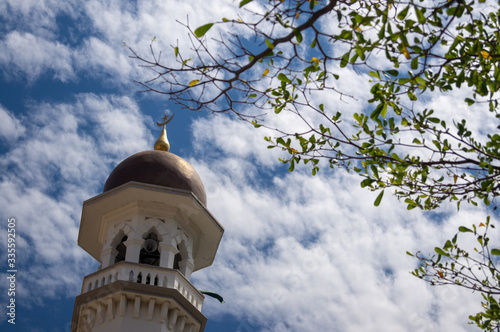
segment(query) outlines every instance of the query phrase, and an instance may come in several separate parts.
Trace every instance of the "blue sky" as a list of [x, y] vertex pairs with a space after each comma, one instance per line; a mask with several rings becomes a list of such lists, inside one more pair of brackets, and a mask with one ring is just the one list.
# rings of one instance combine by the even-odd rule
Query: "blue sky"
[[[487, 213], [480, 208], [465, 207], [458, 213], [453, 205], [444, 206], [438, 215], [409, 210], [387, 193], [380, 207], [372, 207], [376, 194], [360, 189], [358, 177], [325, 169], [312, 178], [309, 169], [302, 167], [290, 174], [279, 161], [280, 151], [268, 150], [263, 137], [272, 133], [254, 128], [227, 115], [218, 116], [182, 111], [162, 96], [139, 93], [139, 87], [132, 82], [147, 76], [129, 56], [122, 42], [146, 54], [151, 40], [156, 35], [156, 47], [168, 53], [177, 42], [184, 46], [186, 33], [176, 20], [191, 22], [194, 27], [222, 17], [233, 17], [238, 3], [230, 0], [200, 1], [126, 1], [110, 0], [70, 1], [0, 0], [0, 208], [2, 212], [1, 239], [6, 239], [6, 219], [13, 216], [17, 219], [18, 307], [17, 325], [7, 324], [4, 313], [0, 321], [1, 331], [69, 331], [75, 295], [79, 294], [83, 277], [95, 271], [98, 264], [76, 244], [82, 201], [100, 193], [107, 177], [115, 165], [131, 154], [151, 148], [160, 131], [155, 124], [166, 112], [177, 113], [168, 128], [171, 151], [188, 160], [198, 172], [206, 187], [209, 208], [226, 230], [215, 261], [211, 267], [193, 274], [192, 281], [197, 288], [214, 290], [225, 296], [225, 305], [207, 297], [203, 310], [209, 321], [206, 331], [473, 331], [473, 327], [467, 324], [467, 315], [478, 310], [479, 295], [452, 288], [432, 288], [408, 274], [416, 265], [404, 252], [421, 250], [428, 253], [454, 234], [458, 226], [483, 221]], [[362, 110], [369, 88], [358, 75], [345, 68], [346, 84], [359, 99], [346, 105], [352, 110]], [[461, 109], [448, 107], [460, 94], [431, 97], [426, 103], [453, 115]], [[4, 259], [2, 259], [0, 298], [2, 309], [6, 300]], [[285, 115], [275, 120], [285, 126], [295, 124], [294, 119]], [[322, 96], [326, 103], [339, 103], [339, 96]], [[480, 116], [471, 120], [472, 129], [483, 126]], [[1, 257], [6, 257], [6, 246], [0, 246]]]

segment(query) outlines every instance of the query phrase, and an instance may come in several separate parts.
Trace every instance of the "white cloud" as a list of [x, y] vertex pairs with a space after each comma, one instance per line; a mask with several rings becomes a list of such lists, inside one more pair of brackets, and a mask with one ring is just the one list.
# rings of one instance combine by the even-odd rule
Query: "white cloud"
[[[122, 46], [123, 41], [144, 56], [149, 57], [149, 45], [153, 36], [157, 37], [156, 50], [162, 51], [162, 62], [174, 61], [172, 45], [179, 45], [181, 50], [188, 51], [191, 45], [187, 37], [188, 31], [176, 19], [185, 22], [189, 16], [190, 25], [195, 28], [210, 21], [220, 20], [222, 16], [231, 14], [236, 5], [233, 1], [221, 0], [214, 2], [199, 2], [195, 4], [183, 1], [126, 2], [120, 1], [89, 1], [85, 3], [52, 1], [12, 1], [0, 4], [0, 9], [4, 9], [0, 15], [10, 22], [6, 27], [7, 31], [0, 44], [3, 50], [0, 59], [5, 77], [26, 79], [31, 84], [47, 72], [56, 79], [64, 82], [75, 79], [82, 74], [106, 80], [106, 83], [116, 86], [131, 85], [133, 79], [142, 80], [151, 78], [151, 72], [137, 68], [138, 62], [129, 58], [130, 52]], [[57, 20], [62, 18], [69, 19], [72, 26], [58, 24]]]
[[5, 76], [18, 78], [22, 77], [31, 83], [36, 80], [43, 74], [48, 72], [56, 79], [64, 82], [75, 78], [75, 73], [72, 64], [72, 53], [68, 46], [62, 44], [56, 41], [47, 39], [28, 33], [23, 33], [16, 31], [12, 31], [5, 36], [0, 42], [0, 47], [3, 51], [0, 55], [0, 65]]
[[10, 112], [0, 105], [0, 136], [8, 142], [14, 141], [22, 135], [23, 135], [26, 129], [25, 128], [19, 119], [15, 118]]
[[4, 0], [0, 2], [0, 16], [5, 27], [20, 30], [24, 32], [29, 32], [39, 36], [50, 37], [54, 37], [55, 33], [58, 29], [57, 19], [58, 15], [67, 15], [74, 18], [78, 15], [78, 1], [64, 0], [43, 0], [45, 1], [31, 0], [18, 1], [16, 0]]
[[[284, 175], [277, 159], [282, 152], [267, 149], [262, 137], [274, 133], [225, 117], [214, 117], [193, 122], [194, 151], [191, 157], [207, 188], [209, 208], [225, 227], [226, 232], [214, 265], [193, 275], [195, 286], [215, 290], [225, 295], [226, 306], [206, 300], [204, 310], [211, 319], [228, 312], [242, 320], [241, 331], [267, 330], [274, 331], [467, 331], [467, 315], [478, 309], [479, 296], [451, 288], [431, 288], [408, 274], [416, 262], [405, 254], [405, 250], [430, 252], [456, 231], [457, 226], [485, 219], [485, 211], [466, 209], [457, 214], [452, 206], [443, 206], [442, 220], [414, 211], [408, 212], [403, 205], [386, 193], [381, 207], [373, 208], [375, 195], [359, 188], [359, 178], [341, 173], [335, 174], [323, 169], [318, 176], [312, 178], [306, 168]], [[82, 201], [99, 192], [114, 163], [151, 145], [152, 140], [144, 123], [148, 121], [133, 100], [127, 97], [80, 94], [70, 103], [41, 103], [32, 107], [30, 124], [23, 125], [23, 118], [0, 107], [0, 135], [12, 144], [1, 160], [0, 209], [19, 220], [19, 245], [30, 250], [23, 252], [23, 262], [33, 262], [23, 271], [22, 295], [37, 294], [40, 298], [64, 296], [66, 292], [78, 292], [83, 275], [95, 269], [95, 262], [75, 244]], [[127, 86], [133, 77], [144, 77], [121, 46], [123, 39], [137, 50], [147, 52], [150, 40], [155, 35], [166, 60], [178, 38], [181, 50], [187, 50], [189, 42], [176, 19], [184, 20], [188, 15], [192, 28], [222, 17], [234, 18], [234, 1], [201, 2], [163, 1], [129, 3], [117, 1], [81, 3], [50, 1], [10, 1], [8, 5], [22, 29], [7, 32], [1, 41], [0, 63], [6, 76], [35, 81], [48, 72], [54, 80], [71, 81], [82, 75], [105, 80], [111, 88]], [[350, 76], [346, 69], [342, 89], [361, 98], [346, 105], [337, 94], [314, 96], [314, 101], [335, 112], [339, 103], [351, 112], [362, 112], [369, 88], [359, 76]], [[62, 14], [87, 18], [91, 25], [78, 28], [85, 32], [75, 43], [61, 42], [56, 18]], [[297, 129], [297, 120], [290, 113], [268, 118], [270, 125]], [[445, 108], [451, 100], [434, 99], [435, 108]], [[473, 121], [474, 128], [481, 129], [481, 116]], [[449, 115], [456, 110], [446, 107]]]
[[[198, 120], [194, 128], [212, 128], [197, 136], [202, 138], [202, 146], [211, 146], [204, 155], [215, 153], [214, 159], [193, 161], [207, 188], [209, 209], [224, 226], [226, 231], [214, 265], [193, 275], [195, 284], [204, 288], [213, 289], [223, 294], [228, 305], [206, 302], [205, 309], [209, 317], [230, 313], [241, 319], [240, 331], [325, 331], [329, 330], [350, 331], [427, 331], [431, 330], [454, 331], [468, 331], [467, 316], [479, 310], [480, 296], [461, 289], [432, 288], [408, 273], [416, 267], [416, 261], [405, 254], [406, 250], [432, 252], [434, 246], [440, 245], [457, 231], [458, 225], [483, 222], [486, 214], [479, 209], [457, 213], [452, 206], [443, 206], [442, 220], [430, 219], [418, 211], [408, 212], [405, 206], [387, 194], [379, 208], [372, 207], [376, 195], [359, 188], [360, 179], [356, 176], [322, 171], [320, 176], [312, 177], [301, 169], [291, 174], [259, 172], [268, 165], [259, 159], [260, 154], [242, 154], [236, 147], [238, 143], [221, 137], [240, 137], [249, 142], [248, 151], [259, 132], [254, 130], [254, 138], [228, 119], [220, 120]], [[242, 179], [240, 168], [218, 167], [226, 163], [240, 165], [244, 170], [250, 156], [257, 168], [250, 176], [268, 178], [267, 186], [256, 185], [251, 179]]]
[[[0, 199], [0, 209], [6, 215], [15, 217], [17, 221], [17, 245], [21, 248], [19, 261], [26, 262], [19, 282], [23, 287], [19, 295], [38, 294], [41, 300], [46, 296], [53, 297], [75, 292], [80, 288], [82, 276], [95, 266], [94, 261], [76, 245], [82, 202], [101, 191], [103, 183], [115, 164], [126, 157], [151, 145], [152, 138], [143, 121], [148, 118], [141, 114], [135, 102], [126, 97], [83, 94], [76, 97], [74, 104], [42, 104], [32, 107], [30, 122], [25, 130], [30, 133], [20, 137], [2, 157], [0, 166], [3, 170], [0, 185], [0, 189], [4, 194]], [[5, 238], [5, 228], [0, 231]]]

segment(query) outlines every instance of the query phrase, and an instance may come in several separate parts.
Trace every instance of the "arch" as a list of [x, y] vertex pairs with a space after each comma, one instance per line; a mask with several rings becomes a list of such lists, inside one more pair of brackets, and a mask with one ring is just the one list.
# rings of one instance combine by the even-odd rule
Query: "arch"
[[175, 243], [181, 255], [183, 260], [192, 260], [192, 240], [188, 237], [186, 233], [180, 229], [179, 228], [179, 232], [174, 238]]
[[112, 282], [112, 275], [110, 274], [109, 273], [108, 280], [107, 284], [111, 284]]
[[178, 252], [175, 256], [174, 259], [174, 263], [173, 268], [175, 269], [180, 270], [179, 262], [189, 259], [191, 257], [190, 248], [187, 244], [187, 239], [185, 235], [183, 234], [182, 238], [178, 242], [177, 246]]
[[158, 237], [159, 242], [163, 242], [166, 235], [170, 232], [167, 227], [166, 224], [159, 219], [154, 217], [145, 217], [144, 221], [139, 224], [137, 230], [138, 233], [142, 234], [144, 239], [149, 233], [155, 233]]
[[178, 252], [174, 257], [174, 261], [173, 268], [176, 269], [185, 276], [189, 280], [191, 274], [194, 266], [193, 264], [192, 251], [192, 240], [187, 236], [188, 235], [181, 230], [181, 232], [175, 236], [175, 241], [176, 239]]
[[183, 259], [187, 259], [191, 258], [191, 253], [189, 249], [190, 249], [187, 243], [187, 239], [183, 239], [178, 243], [177, 247]]
[[101, 280], [101, 287], [105, 285], [105, 277], [103, 276]]
[[167, 287], [168, 283], [168, 280], [166, 276], [164, 276], [162, 285], [163, 287]]
[[175, 269], [179, 270], [180, 268], [179, 264], [182, 259], [182, 255], [180, 251], [179, 245], [177, 245], [178, 252], [175, 254], [174, 258], [173, 269]]
[[139, 272], [138, 276], [137, 277], [137, 283], [142, 283], [142, 272]]
[[88, 285], [87, 289], [89, 290], [87, 290], [88, 292], [92, 290], [92, 282], [89, 282]]
[[154, 285], [157, 286], [158, 286], [158, 275], [156, 275], [154, 281]]
[[94, 287], [94, 289], [98, 288], [98, 280], [95, 280]]
[[113, 263], [117, 263], [125, 260], [127, 248], [124, 242], [128, 240], [128, 236], [124, 234], [123, 230], [119, 230], [121, 231], [115, 236], [115, 240], [113, 240], [112, 245], [113, 247], [116, 251], [116, 255]]
[[148, 274], [146, 278], [146, 284], [150, 285], [151, 283], [151, 276], [148, 272]]
[[133, 282], [134, 280], [134, 272], [131, 270], [129, 273], [129, 281]]

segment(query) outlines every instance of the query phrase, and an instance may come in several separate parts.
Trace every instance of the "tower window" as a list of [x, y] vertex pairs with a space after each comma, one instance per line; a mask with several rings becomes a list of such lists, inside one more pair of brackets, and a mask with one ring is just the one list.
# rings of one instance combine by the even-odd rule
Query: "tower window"
[[124, 243], [128, 238], [125, 234], [120, 243], [116, 246], [117, 254], [115, 258], [115, 263], [125, 260], [126, 253], [126, 249], [127, 249]]
[[[180, 251], [174, 256], [174, 260], [173, 269], [175, 269], [179, 270], [180, 268], [179, 263], [182, 259], [182, 257], [180, 253]], [[179, 247], [177, 244], [177, 248], [179, 251]]]
[[158, 249], [158, 239], [155, 233], [150, 233], [145, 239], [143, 247], [140, 252], [139, 263], [148, 265], [159, 266], [160, 257], [160, 253]]

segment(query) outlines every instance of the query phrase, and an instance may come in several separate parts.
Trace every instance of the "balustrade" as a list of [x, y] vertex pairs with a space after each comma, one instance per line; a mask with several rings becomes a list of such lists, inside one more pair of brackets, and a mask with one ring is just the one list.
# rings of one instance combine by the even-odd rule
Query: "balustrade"
[[122, 261], [89, 275], [84, 278], [82, 289], [82, 294], [103, 286], [110, 284], [116, 281], [127, 281], [174, 289], [178, 290], [185, 298], [199, 310], [201, 310], [204, 297], [178, 270]]

